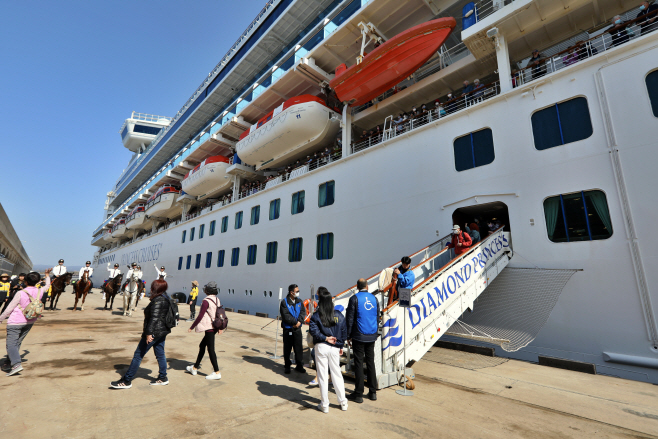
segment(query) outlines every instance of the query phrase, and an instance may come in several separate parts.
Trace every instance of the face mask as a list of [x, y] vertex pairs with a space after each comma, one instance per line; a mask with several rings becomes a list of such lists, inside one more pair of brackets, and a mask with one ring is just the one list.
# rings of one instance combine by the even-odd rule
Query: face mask
[[640, 7], [640, 10], [644, 10], [645, 8], [644, 4], [643, 6], [642, 4]]
[[618, 25], [621, 24], [621, 20], [616, 20], [615, 23], [616, 24]]

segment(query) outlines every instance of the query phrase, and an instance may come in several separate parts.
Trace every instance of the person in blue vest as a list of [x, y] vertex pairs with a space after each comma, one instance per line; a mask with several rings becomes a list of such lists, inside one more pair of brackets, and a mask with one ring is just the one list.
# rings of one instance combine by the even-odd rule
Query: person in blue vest
[[401, 266], [400, 266], [394, 270], [394, 274], [397, 275], [397, 290], [399, 295], [400, 288], [413, 288], [415, 280], [415, 275], [410, 268], [411, 258], [407, 256], [401, 258]]
[[374, 348], [378, 335], [379, 317], [379, 308], [377, 298], [369, 292], [366, 280], [362, 278], [357, 281], [358, 292], [350, 298], [346, 312], [347, 336], [352, 346], [354, 355], [355, 391], [347, 398], [357, 403], [363, 403], [364, 383], [364, 359], [366, 364], [369, 392], [368, 396], [370, 400], [376, 400], [377, 382], [374, 355]]
[[288, 295], [282, 300], [280, 305], [281, 325], [283, 329], [283, 353], [285, 365], [285, 374], [291, 374], [291, 365], [290, 354], [294, 348], [296, 366], [295, 371], [302, 373], [306, 372], [303, 366], [303, 359], [302, 355], [303, 351], [302, 336], [301, 326], [306, 316], [306, 310], [299, 296], [299, 287], [295, 284], [291, 284], [288, 289]]

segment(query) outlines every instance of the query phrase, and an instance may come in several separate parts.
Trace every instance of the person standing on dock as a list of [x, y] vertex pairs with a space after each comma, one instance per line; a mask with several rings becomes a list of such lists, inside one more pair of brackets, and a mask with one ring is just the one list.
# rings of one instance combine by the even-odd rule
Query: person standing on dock
[[187, 321], [194, 321], [195, 317], [195, 306], [197, 301], [198, 291], [198, 281], [194, 280], [193, 282], [192, 280], [192, 288], [189, 296], [188, 303], [190, 307], [190, 317]]
[[377, 298], [368, 291], [367, 281], [362, 278], [357, 281], [358, 292], [349, 299], [346, 315], [347, 335], [352, 344], [354, 356], [355, 390], [348, 398], [357, 403], [363, 403], [364, 383], [363, 365], [365, 360], [369, 390], [368, 396], [370, 400], [377, 401], [377, 382], [374, 355], [374, 348], [378, 335], [378, 323], [379, 315]]
[[9, 280], [9, 273], [3, 273], [0, 277], [0, 306], [4, 306], [5, 303], [8, 298], [10, 292], [10, 288], [11, 284]]
[[290, 354], [294, 348], [296, 366], [295, 371], [302, 373], [306, 372], [303, 366], [303, 358], [302, 354], [303, 350], [301, 325], [304, 321], [306, 316], [306, 312], [302, 302], [299, 298], [299, 287], [295, 284], [289, 286], [289, 293], [282, 301], [280, 305], [281, 325], [283, 329], [283, 341], [284, 345], [283, 352], [285, 367], [285, 374], [291, 374], [291, 365]]

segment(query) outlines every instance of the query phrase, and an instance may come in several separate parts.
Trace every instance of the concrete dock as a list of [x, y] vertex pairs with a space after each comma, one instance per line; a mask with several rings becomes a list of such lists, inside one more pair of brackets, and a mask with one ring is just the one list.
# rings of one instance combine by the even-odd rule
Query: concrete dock
[[[436, 348], [414, 365], [416, 390], [414, 397], [400, 397], [392, 387], [378, 392], [378, 402], [365, 400], [363, 404], [350, 403], [347, 413], [341, 411], [332, 392], [329, 415], [314, 409], [319, 402], [319, 388], [307, 386], [314, 373], [284, 375], [282, 361], [268, 359], [274, 350], [274, 323], [261, 330], [271, 320], [229, 312], [229, 330], [219, 337], [216, 347], [222, 380], [206, 381], [204, 375], [213, 371], [207, 356], [197, 377], [184, 371], [196, 358], [201, 335], [187, 332], [190, 323], [183, 322], [169, 334], [166, 343], [170, 385], [149, 387], [150, 377], [157, 377], [157, 363], [152, 352], [148, 353], [130, 390], [112, 390], [107, 387], [126, 370], [141, 334], [143, 310], [148, 300], [142, 300], [134, 318], [123, 317], [118, 310], [121, 300], [117, 298], [114, 312], [103, 311], [100, 293], [89, 294], [85, 311], [72, 312], [73, 296], [67, 292], [60, 299], [60, 310], [47, 312], [28, 335], [22, 347], [24, 372], [15, 377], [0, 376], [0, 436], [19, 438], [262, 438], [319, 437], [354, 438], [658, 438], [658, 386], [603, 376], [560, 370], [539, 365]], [[188, 306], [180, 305], [182, 317], [189, 316]], [[0, 333], [2, 347], [7, 333], [3, 324]], [[355, 385], [348, 379], [345, 384], [349, 394]]]

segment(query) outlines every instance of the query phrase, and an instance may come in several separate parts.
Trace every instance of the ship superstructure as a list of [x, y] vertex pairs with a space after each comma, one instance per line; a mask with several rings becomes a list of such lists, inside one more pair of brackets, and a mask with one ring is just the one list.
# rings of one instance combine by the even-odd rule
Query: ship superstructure
[[[136, 132], [137, 116], [126, 122], [131, 138], [146, 134], [153, 138], [123, 142], [135, 154], [108, 196], [103, 221], [94, 232], [92, 244], [99, 247], [93, 266], [111, 263], [166, 266], [171, 291], [186, 292], [191, 280], [218, 282], [222, 304], [239, 310], [277, 314], [279, 289], [296, 282], [305, 296], [322, 284], [335, 294], [448, 233], [454, 223], [469, 228], [478, 218], [482, 241], [502, 225], [511, 249], [495, 280], [476, 296], [475, 306], [447, 331], [456, 340], [497, 346], [495, 353], [533, 361], [561, 360], [589, 365], [599, 373], [658, 383], [657, 277], [650, 268], [656, 259], [655, 205], [653, 164], [657, 158], [653, 133], [658, 123], [658, 33], [636, 16], [640, 11], [634, 3], [614, 1], [499, 0], [482, 2], [419, 0], [270, 1], [264, 9], [174, 118], [151, 117], [151, 134]], [[412, 75], [363, 105], [340, 101], [328, 87], [337, 74], [377, 53], [375, 47], [411, 28], [440, 17], [455, 17], [456, 27], [435, 54]], [[431, 295], [426, 300], [419, 296], [410, 318], [419, 325], [456, 320], [429, 318], [439, 306]], [[447, 287], [461, 278], [442, 272]], [[624, 26], [609, 23], [619, 13]], [[429, 333], [425, 327], [415, 341]]]

